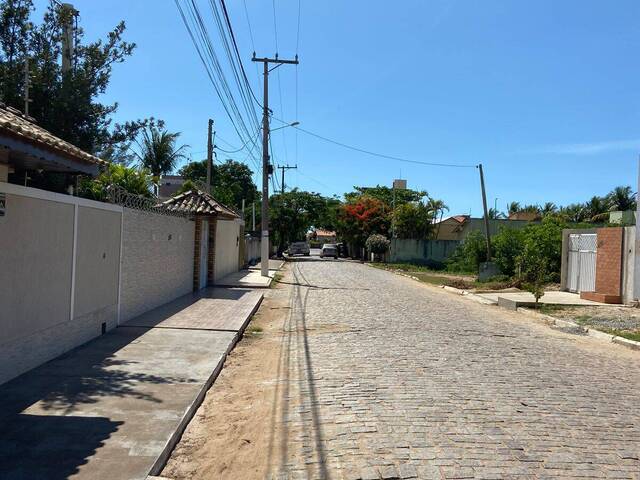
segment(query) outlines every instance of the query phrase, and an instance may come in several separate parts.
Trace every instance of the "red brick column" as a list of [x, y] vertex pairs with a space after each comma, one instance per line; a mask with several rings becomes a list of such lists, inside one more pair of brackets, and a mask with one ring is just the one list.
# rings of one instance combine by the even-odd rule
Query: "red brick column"
[[622, 303], [622, 297], [623, 247], [624, 229], [622, 227], [610, 227], [596, 229], [597, 235], [596, 272], [595, 285], [595, 292], [582, 292], [581, 298], [607, 303]]
[[215, 282], [214, 268], [215, 264], [216, 229], [217, 223], [217, 218], [209, 218], [209, 231], [208, 246], [207, 269], [207, 285], [212, 286]]
[[197, 291], [199, 289], [200, 267], [200, 260], [201, 238], [202, 220], [196, 217], [195, 222], [194, 252], [193, 285], [193, 291]]

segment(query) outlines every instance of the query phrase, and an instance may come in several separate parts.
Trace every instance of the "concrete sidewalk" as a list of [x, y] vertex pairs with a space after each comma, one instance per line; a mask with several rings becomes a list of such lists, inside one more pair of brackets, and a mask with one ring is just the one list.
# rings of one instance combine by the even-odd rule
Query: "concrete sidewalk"
[[243, 270], [231, 273], [216, 282], [216, 285], [221, 287], [246, 288], [269, 288], [276, 272], [276, 270], [270, 269], [268, 272], [269, 277], [262, 277], [260, 270]]
[[227, 353], [232, 349], [262, 299], [262, 294], [249, 290], [216, 289], [208, 289], [197, 295], [188, 295], [133, 320], [93, 341], [15, 379], [0, 387], [0, 479], [143, 479], [158, 472], [222, 366]]

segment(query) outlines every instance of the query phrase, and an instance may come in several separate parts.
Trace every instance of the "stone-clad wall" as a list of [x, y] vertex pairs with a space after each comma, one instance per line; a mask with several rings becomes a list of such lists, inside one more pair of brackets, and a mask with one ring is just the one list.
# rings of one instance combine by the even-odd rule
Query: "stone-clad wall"
[[125, 208], [123, 222], [123, 251], [121, 265], [121, 275], [122, 281], [120, 289], [121, 312], [120, 319], [121, 324], [145, 312], [192, 291], [193, 287], [194, 249], [195, 222], [186, 219]]

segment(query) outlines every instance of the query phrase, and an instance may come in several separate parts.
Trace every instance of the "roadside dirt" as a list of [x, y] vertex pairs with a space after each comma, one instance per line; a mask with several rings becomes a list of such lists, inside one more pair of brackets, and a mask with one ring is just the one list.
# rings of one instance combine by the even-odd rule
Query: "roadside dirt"
[[280, 417], [278, 403], [278, 374], [283, 348], [283, 327], [289, 315], [288, 294], [289, 285], [281, 284], [265, 292], [265, 299], [249, 325], [244, 337], [228, 357], [222, 370], [171, 456], [161, 476], [176, 480], [189, 479], [255, 479], [268, 477], [272, 458], [279, 458], [279, 447], [282, 443], [282, 435], [276, 419]]

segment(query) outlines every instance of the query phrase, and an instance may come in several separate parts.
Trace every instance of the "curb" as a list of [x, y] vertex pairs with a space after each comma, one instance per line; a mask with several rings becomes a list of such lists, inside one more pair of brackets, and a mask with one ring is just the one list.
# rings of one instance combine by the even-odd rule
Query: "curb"
[[174, 449], [181, 439], [190, 422], [203, 402], [209, 389], [210, 389], [221, 372], [228, 356], [242, 338], [248, 325], [264, 300], [264, 295], [261, 294], [259, 299], [228, 346], [224, 354], [207, 380], [200, 389], [195, 398], [185, 411], [182, 418], [174, 431], [166, 442], [164, 448], [154, 463], [146, 477], [156, 480], [160, 479], [171, 480], [160, 476], [162, 471], [165, 467]]
[[518, 307], [517, 312], [530, 317], [538, 323], [544, 324], [548, 326], [554, 326], [583, 329], [587, 336], [608, 342], [614, 343], [635, 350], [640, 350], [640, 342], [635, 341], [603, 332], [592, 328], [585, 327], [574, 322], [561, 319], [548, 315], [532, 311], [522, 307]]

